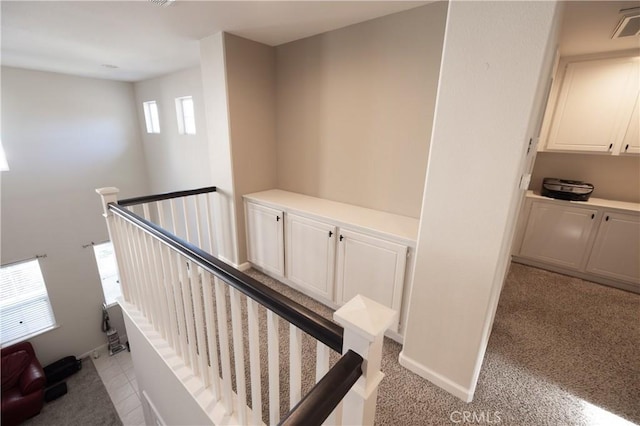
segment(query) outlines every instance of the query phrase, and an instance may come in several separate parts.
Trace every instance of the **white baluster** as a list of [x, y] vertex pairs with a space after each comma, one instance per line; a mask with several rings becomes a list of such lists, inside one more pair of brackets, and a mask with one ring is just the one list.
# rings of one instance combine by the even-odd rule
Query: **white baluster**
[[190, 234], [189, 219], [187, 197], [183, 197], [182, 200], [182, 207], [184, 224], [185, 232], [185, 237], [184, 239], [189, 242], [193, 242]]
[[216, 254], [214, 242], [214, 231], [212, 223], [212, 218], [210, 202], [212, 197], [215, 193], [211, 193], [211, 197], [209, 194], [205, 194], [205, 198], [206, 204], [205, 203], [206, 211], [206, 218], [208, 234], [209, 242], [209, 253], [213, 255]]
[[196, 232], [197, 238], [197, 244], [198, 248], [204, 249], [203, 244], [202, 246], [203, 237], [202, 239], [201, 219], [199, 199], [199, 195], [194, 195], [195, 211]]
[[227, 414], [233, 413], [233, 405], [231, 379], [230, 357], [227, 324], [227, 318], [226, 299], [223, 286], [224, 284], [219, 279], [214, 277], [215, 287], [215, 293], [218, 321], [218, 332], [221, 364], [222, 368], [222, 400]]
[[290, 324], [290, 370], [289, 374], [290, 378], [290, 410], [301, 400], [301, 369], [302, 347], [302, 331], [292, 324]]
[[175, 199], [170, 199], [169, 202], [170, 205], [171, 221], [173, 229], [173, 233], [174, 235], [180, 237], [179, 232], [177, 226], [177, 216], [175, 204]]
[[137, 254], [135, 248], [135, 234], [132, 225], [123, 219], [121, 224], [122, 226], [122, 233], [127, 236], [125, 250], [129, 258], [128, 263], [130, 266], [131, 273], [130, 275], [133, 286], [135, 297], [135, 304], [138, 310], [139, 310], [146, 316], [146, 311], [143, 302], [143, 290], [139, 276], [140, 268], [139, 270]]
[[112, 235], [112, 242], [114, 247], [118, 269], [118, 274], [121, 287], [125, 301], [130, 303], [134, 303], [134, 283], [132, 283], [131, 275], [130, 258], [127, 249], [127, 236], [123, 234], [122, 225], [122, 219], [114, 214], [112, 231], [114, 232], [115, 238]]
[[171, 249], [172, 262], [171, 262], [173, 270], [172, 275], [173, 291], [177, 314], [180, 333], [181, 356], [186, 366], [190, 366], [190, 359], [188, 341], [183, 299], [182, 284], [186, 279], [185, 265], [180, 255]]
[[252, 424], [257, 425], [262, 423], [261, 381], [261, 376], [259, 330], [259, 320], [258, 303], [247, 297], [247, 314], [249, 338], [250, 370], [252, 405]]
[[272, 426], [278, 424], [280, 419], [280, 400], [279, 381], [280, 377], [279, 354], [280, 350], [279, 333], [279, 319], [277, 315], [271, 311], [267, 309], [268, 354], [269, 389], [269, 422]]
[[199, 366], [197, 358], [197, 340], [195, 330], [193, 304], [192, 282], [198, 279], [195, 269], [195, 265], [190, 261], [186, 261], [188, 266], [188, 270], [187, 275], [182, 287], [183, 293], [183, 299], [185, 314], [185, 318], [187, 329], [187, 333], [189, 346], [190, 362], [194, 374], [199, 375]]
[[147, 275], [151, 290], [151, 302], [153, 305], [153, 311], [155, 314], [155, 322], [153, 325], [163, 338], [166, 337], [165, 326], [166, 317], [163, 314], [162, 309], [162, 305], [160, 302], [160, 278], [158, 272], [158, 266], [153, 248], [155, 239], [145, 232], [144, 237], [148, 268]]
[[142, 280], [145, 290], [145, 299], [149, 315], [147, 318], [155, 330], [158, 330], [158, 326], [159, 320], [153, 295], [153, 284], [151, 280], [149, 255], [147, 251], [147, 234], [141, 229], [137, 227], [136, 232], [138, 236], [138, 248], [140, 251], [140, 258], [142, 269], [140, 270], [142, 273]]
[[368, 298], [358, 295], [352, 299], [335, 312], [333, 316], [334, 320], [344, 327], [343, 354], [351, 349], [363, 357], [362, 375], [343, 399], [343, 422], [348, 425], [372, 425], [374, 421], [378, 387], [384, 375], [380, 370], [384, 332], [395, 320], [397, 312]]
[[152, 313], [150, 303], [150, 298], [148, 288], [146, 284], [146, 280], [145, 267], [142, 247], [141, 242], [141, 231], [137, 227], [130, 223], [130, 230], [132, 237], [133, 249], [135, 252], [135, 258], [138, 284], [141, 291], [141, 304], [143, 312], [146, 318], [152, 322]]
[[232, 287], [229, 287], [232, 319], [232, 324], [233, 342], [236, 379], [238, 402], [238, 417], [241, 425], [247, 425], [246, 396], [246, 382], [244, 360], [244, 347], [242, 325], [241, 302], [241, 293]]
[[156, 238], [151, 238], [151, 249], [153, 269], [154, 272], [153, 277], [156, 281], [155, 285], [156, 293], [155, 298], [158, 302], [162, 327], [162, 336], [170, 343], [171, 326], [169, 312], [166, 297], [165, 284], [165, 279], [162, 267], [161, 258], [161, 244]]
[[207, 327], [207, 332], [209, 352], [210, 362], [209, 373], [211, 378], [212, 388], [212, 392], [216, 401], [220, 399], [220, 388], [219, 365], [216, 335], [216, 321], [213, 306], [214, 301], [213, 296], [213, 291], [210, 273], [205, 271], [203, 277], [203, 288], [204, 308]]
[[192, 287], [194, 306], [195, 323], [198, 346], [198, 358], [199, 362], [200, 376], [204, 383], [205, 387], [209, 387], [210, 381], [205, 333], [205, 322], [202, 295], [202, 277], [205, 272], [200, 268], [194, 265], [195, 270], [193, 272]]
[[160, 264], [162, 269], [164, 296], [164, 303], [167, 310], [168, 332], [167, 336], [169, 344], [179, 355], [181, 351], [177, 350], [180, 346], [178, 340], [178, 325], [175, 307], [175, 301], [173, 295], [172, 277], [170, 265], [171, 262], [168, 251], [171, 250], [164, 244], [159, 242], [159, 248]]

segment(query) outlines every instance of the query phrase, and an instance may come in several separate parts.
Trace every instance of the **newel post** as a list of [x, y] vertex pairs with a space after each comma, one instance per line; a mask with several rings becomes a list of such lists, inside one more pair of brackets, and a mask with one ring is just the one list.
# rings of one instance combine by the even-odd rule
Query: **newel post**
[[380, 371], [384, 334], [385, 330], [394, 322], [397, 312], [366, 297], [359, 295], [352, 299], [335, 312], [333, 316], [334, 320], [344, 328], [343, 355], [350, 349], [363, 357], [362, 375], [343, 400], [343, 416], [342, 423], [346, 425], [373, 425], [375, 415], [378, 386], [385, 375]]
[[[105, 187], [103, 188], [99, 188], [95, 190], [100, 196], [104, 212], [103, 215], [106, 221], [109, 237], [113, 245], [116, 257], [117, 264], [120, 265], [123, 259], [120, 250], [120, 245], [118, 240], [114, 215], [109, 209], [109, 203], [117, 203], [117, 194], [119, 193], [119, 189], [115, 187]], [[120, 279], [120, 283], [125, 300], [129, 301], [130, 300], [127, 286], [125, 284], [122, 273], [125, 272], [118, 265], [118, 275]]]

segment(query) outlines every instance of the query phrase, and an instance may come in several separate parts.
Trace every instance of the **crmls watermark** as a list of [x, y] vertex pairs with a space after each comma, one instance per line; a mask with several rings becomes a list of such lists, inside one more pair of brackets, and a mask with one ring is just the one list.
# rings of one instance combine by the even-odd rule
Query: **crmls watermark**
[[451, 422], [458, 424], [462, 423], [471, 424], [497, 424], [501, 423], [501, 412], [497, 411], [488, 411], [454, 411], [450, 413], [450, 418]]

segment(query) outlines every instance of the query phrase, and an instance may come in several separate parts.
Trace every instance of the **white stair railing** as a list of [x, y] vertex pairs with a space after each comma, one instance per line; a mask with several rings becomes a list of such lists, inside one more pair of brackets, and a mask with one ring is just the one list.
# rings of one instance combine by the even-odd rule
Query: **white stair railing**
[[[393, 320], [396, 312], [358, 295], [334, 313], [334, 318], [342, 327], [320, 316], [267, 287], [198, 248], [204, 244], [210, 251], [215, 249], [215, 236], [210, 207], [215, 188], [138, 198], [117, 202], [117, 188], [103, 188], [96, 191], [101, 195], [109, 233], [114, 244], [123, 291], [124, 307], [138, 311], [189, 369], [191, 375], [183, 380], [199, 383], [193, 389], [194, 398], [208, 389], [215, 403], [223, 406], [227, 424], [278, 424], [285, 413], [283, 424], [320, 424], [328, 417], [327, 424], [373, 424], [377, 389], [383, 375], [380, 370], [383, 333]], [[343, 379], [330, 370], [331, 350], [348, 355], [353, 368], [355, 385], [341, 383], [346, 392], [345, 403], [334, 410], [335, 404], [318, 412], [318, 406], [326, 406], [327, 394], [340, 385], [327, 384], [329, 377], [337, 383]], [[307, 334], [317, 340], [313, 349], [315, 361], [315, 376], [311, 378], [309, 365], [303, 365], [303, 342]], [[281, 398], [281, 374], [288, 375], [288, 401]], [[303, 383], [317, 384], [303, 396]], [[165, 225], [183, 236], [179, 238], [165, 230]], [[281, 318], [288, 324], [288, 334], [281, 327]], [[261, 352], [266, 354], [266, 362], [261, 360]]]

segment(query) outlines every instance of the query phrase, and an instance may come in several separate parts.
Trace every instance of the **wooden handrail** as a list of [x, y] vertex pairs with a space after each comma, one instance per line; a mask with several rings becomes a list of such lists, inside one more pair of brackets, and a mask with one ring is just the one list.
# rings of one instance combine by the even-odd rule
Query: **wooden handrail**
[[350, 349], [304, 397], [280, 422], [279, 426], [319, 426], [324, 422], [351, 389], [362, 374], [362, 368], [363, 358]]
[[171, 192], [165, 193], [131, 198], [117, 201], [120, 206], [128, 206], [171, 199], [213, 192], [217, 192], [217, 188], [214, 186], [212, 187], [205, 187], [197, 189]]

